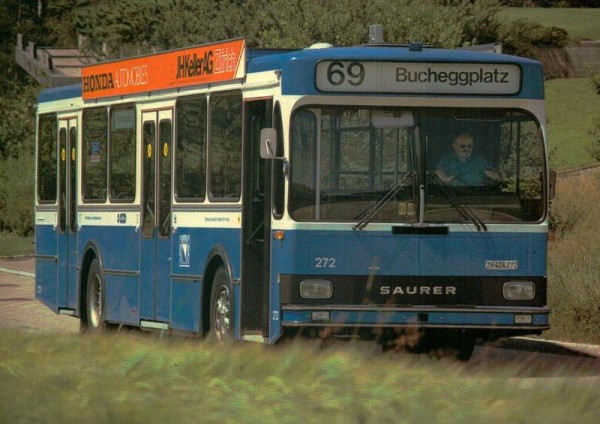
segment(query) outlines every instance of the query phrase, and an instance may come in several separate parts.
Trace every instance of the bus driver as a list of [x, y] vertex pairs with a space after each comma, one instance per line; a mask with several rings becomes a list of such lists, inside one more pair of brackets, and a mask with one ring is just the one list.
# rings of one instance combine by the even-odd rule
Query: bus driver
[[454, 140], [452, 144], [453, 152], [443, 155], [438, 164], [436, 170], [436, 174], [442, 182], [450, 185], [465, 186], [474, 186], [483, 185], [487, 178], [497, 181], [501, 179], [500, 173], [494, 170], [483, 156], [477, 154], [473, 155], [474, 142], [472, 136], [466, 133], [460, 133]]

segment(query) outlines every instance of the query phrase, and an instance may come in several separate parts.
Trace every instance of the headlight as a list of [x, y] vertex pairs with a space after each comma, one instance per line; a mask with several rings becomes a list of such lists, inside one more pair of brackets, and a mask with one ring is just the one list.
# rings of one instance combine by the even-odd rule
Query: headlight
[[504, 283], [503, 290], [503, 295], [506, 300], [531, 300], [535, 298], [535, 285], [533, 282], [523, 281], [513, 281]]
[[300, 284], [300, 294], [302, 298], [309, 299], [327, 299], [332, 297], [333, 291], [333, 285], [331, 281], [327, 280], [309, 279], [311, 280], [303, 280]]

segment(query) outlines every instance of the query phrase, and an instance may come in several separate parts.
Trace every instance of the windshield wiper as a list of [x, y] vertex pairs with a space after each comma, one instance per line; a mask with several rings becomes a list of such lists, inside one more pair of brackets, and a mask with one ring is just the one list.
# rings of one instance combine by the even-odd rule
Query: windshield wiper
[[408, 172], [387, 191], [382, 198], [375, 203], [371, 205], [356, 218], [360, 220], [351, 228], [354, 230], [360, 230], [364, 229], [390, 199], [394, 197], [401, 189], [405, 187], [414, 176], [416, 172], [412, 171]]
[[444, 197], [453, 208], [459, 212], [463, 219], [471, 221], [476, 227], [478, 231], [488, 231], [486, 224], [467, 206], [457, 201], [458, 197], [452, 187], [444, 184], [438, 177], [428, 173], [427, 175], [429, 179], [435, 186], [439, 188]]

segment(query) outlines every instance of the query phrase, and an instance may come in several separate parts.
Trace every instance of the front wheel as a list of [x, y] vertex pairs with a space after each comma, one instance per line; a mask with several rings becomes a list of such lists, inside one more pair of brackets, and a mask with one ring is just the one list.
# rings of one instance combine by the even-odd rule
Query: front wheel
[[89, 271], [86, 285], [85, 320], [82, 320], [81, 325], [82, 330], [92, 333], [98, 333], [103, 331], [106, 325], [105, 320], [105, 287], [99, 261], [95, 258], [91, 264]]
[[228, 275], [224, 266], [220, 266], [217, 270], [213, 279], [211, 294], [210, 311], [210, 333], [220, 344], [233, 339], [233, 309], [231, 285], [229, 281]]

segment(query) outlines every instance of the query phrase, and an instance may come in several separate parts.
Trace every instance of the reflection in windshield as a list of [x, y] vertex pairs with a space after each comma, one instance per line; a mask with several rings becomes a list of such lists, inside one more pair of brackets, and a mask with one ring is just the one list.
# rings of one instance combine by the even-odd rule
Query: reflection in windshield
[[[470, 220], [476, 227], [478, 231], [487, 231], [487, 226], [468, 206], [461, 204], [455, 192], [450, 186], [446, 186], [446, 183], [440, 179], [440, 177], [436, 174], [432, 174], [428, 172], [427, 175], [432, 183], [439, 189], [439, 191], [453, 208], [466, 220]], [[431, 176], [435, 175], [435, 177]]]
[[356, 218], [360, 220], [353, 227], [353, 229], [363, 230], [369, 222], [374, 218], [385, 205], [389, 201], [401, 190], [409, 183], [414, 176], [416, 172], [410, 172], [405, 174], [402, 178], [375, 203], [374, 203]]
[[[361, 213], [372, 208], [377, 209], [367, 222], [406, 223], [447, 223], [461, 222], [473, 223], [479, 230], [485, 230], [487, 223], [539, 222], [544, 216], [544, 156], [542, 136], [537, 121], [524, 111], [510, 110], [432, 108], [424, 109], [378, 109], [342, 107], [302, 108], [293, 115], [291, 134], [289, 212], [295, 221], [355, 222]], [[416, 176], [396, 190], [391, 190], [403, 176], [414, 171]], [[389, 198], [381, 205], [374, 207], [387, 192]]]

